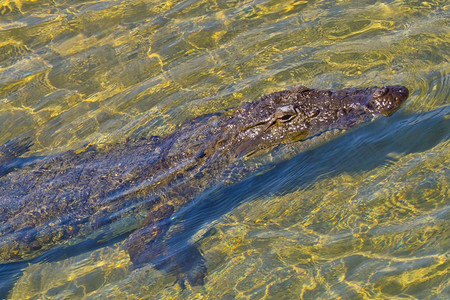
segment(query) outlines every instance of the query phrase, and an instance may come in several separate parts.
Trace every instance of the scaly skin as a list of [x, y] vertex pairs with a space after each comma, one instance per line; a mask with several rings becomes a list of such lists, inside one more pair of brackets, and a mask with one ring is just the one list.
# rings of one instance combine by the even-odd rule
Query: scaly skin
[[[346, 129], [370, 120], [375, 116], [389, 116], [398, 109], [408, 96], [407, 88], [399, 86], [375, 87], [363, 89], [317, 90], [301, 86], [292, 89], [270, 94], [252, 103], [245, 103], [231, 115], [212, 115], [201, 117], [182, 125], [170, 135], [160, 138], [133, 140], [100, 148], [93, 146], [78, 152], [69, 151], [58, 156], [12, 172], [0, 178], [0, 263], [19, 261], [32, 258], [65, 241], [70, 240], [75, 243], [83, 237], [115, 222], [126, 220], [131, 221], [121, 223], [122, 233], [135, 230], [123, 244], [134, 264], [138, 265], [157, 259], [156, 254], [165, 251], [157, 241], [161, 240], [169, 225], [165, 220], [208, 187], [224, 179], [227, 173], [236, 168], [241, 157], [255, 155], [284, 143], [299, 142], [331, 129]], [[30, 144], [26, 142], [5, 144], [0, 150], [0, 161], [5, 165], [11, 159], [27, 150]], [[202, 284], [205, 270], [201, 268], [186, 278], [191, 284]], [[247, 174], [253, 170], [243, 166], [242, 174]], [[187, 256], [196, 256], [196, 252], [190, 251]], [[180, 272], [185, 272], [182, 265]]]

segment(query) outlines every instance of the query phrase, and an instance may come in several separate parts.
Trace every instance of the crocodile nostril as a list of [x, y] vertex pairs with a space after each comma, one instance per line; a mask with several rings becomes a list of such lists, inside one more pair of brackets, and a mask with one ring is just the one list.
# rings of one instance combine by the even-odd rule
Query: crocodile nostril
[[400, 88], [398, 92], [403, 96], [408, 96], [409, 92], [408, 89], [402, 88], [401, 90]]

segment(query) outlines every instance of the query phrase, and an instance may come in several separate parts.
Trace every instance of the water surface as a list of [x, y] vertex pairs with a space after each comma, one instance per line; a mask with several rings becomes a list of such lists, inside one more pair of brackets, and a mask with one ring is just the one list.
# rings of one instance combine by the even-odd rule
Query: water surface
[[73, 1], [17, 0], [0, 2], [0, 145], [16, 137], [30, 137], [34, 144], [28, 156], [46, 156], [92, 144], [114, 143], [125, 138], [168, 134], [182, 122], [205, 113], [222, 112], [271, 92], [301, 84], [316, 88], [338, 88], [402, 83], [410, 89], [410, 99], [394, 116], [376, 121], [277, 164], [269, 171], [251, 176], [235, 184], [206, 191], [191, 205], [174, 217], [172, 235], [182, 243], [189, 241], [204, 253], [208, 273], [205, 286], [180, 288], [173, 275], [156, 270], [150, 265], [134, 270], [127, 254], [120, 249], [123, 236], [103, 244], [86, 241], [77, 247], [57, 249], [29, 262], [0, 265], [0, 298], [24, 299], [33, 298], [151, 298], [298, 299], [361, 299], [390, 298], [446, 299], [450, 295], [448, 270], [449, 238], [449, 107], [449, 6], [447, 1], [275, 1]]

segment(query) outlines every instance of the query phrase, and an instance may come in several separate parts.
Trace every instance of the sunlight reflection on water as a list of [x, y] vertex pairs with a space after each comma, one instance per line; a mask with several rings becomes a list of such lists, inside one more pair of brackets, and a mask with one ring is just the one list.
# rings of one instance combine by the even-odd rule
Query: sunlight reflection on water
[[[194, 242], [205, 255], [208, 272], [206, 286], [180, 289], [172, 275], [159, 272], [150, 266], [134, 270], [127, 256], [116, 244], [87, 252], [80, 249], [68, 259], [25, 265], [1, 265], [0, 299], [16, 283], [11, 295], [13, 299], [73, 297], [138, 297], [285, 298], [367, 298], [392, 297], [445, 298], [448, 293], [448, 179], [448, 137], [449, 55], [448, 4], [444, 1], [298, 1], [239, 0], [235, 1], [72, 1], [17, 0], [0, 2], [0, 145], [16, 137], [30, 137], [34, 144], [29, 155], [47, 155], [78, 148], [87, 143], [110, 143], [129, 137], [164, 135], [174, 130], [181, 122], [206, 113], [221, 112], [274, 91], [301, 84], [317, 88], [335, 88], [403, 83], [411, 90], [410, 98], [398, 113], [297, 157], [260, 176], [255, 176], [240, 184], [206, 194], [174, 222], [174, 236]], [[217, 207], [205, 205], [210, 196]]]

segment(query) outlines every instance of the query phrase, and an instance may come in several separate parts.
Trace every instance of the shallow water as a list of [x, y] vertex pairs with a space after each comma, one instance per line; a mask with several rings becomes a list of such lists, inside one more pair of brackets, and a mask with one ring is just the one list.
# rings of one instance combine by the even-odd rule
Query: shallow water
[[450, 292], [448, 271], [449, 231], [449, 101], [450, 63], [449, 4], [445, 1], [229, 1], [80, 1], [2, 0], [0, 4], [0, 145], [16, 137], [30, 137], [34, 143], [29, 156], [48, 155], [79, 148], [86, 144], [112, 143], [125, 138], [167, 134], [183, 121], [207, 113], [224, 111], [271, 92], [300, 84], [316, 88], [335, 88], [402, 83], [410, 89], [410, 97], [402, 109], [391, 117], [378, 120], [273, 166], [270, 171], [254, 175], [235, 184], [206, 191], [173, 219], [172, 234], [179, 243], [191, 242], [203, 252], [208, 270], [205, 286], [180, 288], [173, 275], [156, 270], [150, 265], [133, 270], [127, 254], [120, 249], [123, 236], [106, 243], [85, 242], [77, 246], [51, 251], [29, 262], [0, 265], [0, 298], [9, 296], [14, 299], [41, 298], [121, 297], [136, 298], [260, 298], [351, 299], [391, 298], [448, 299]]

